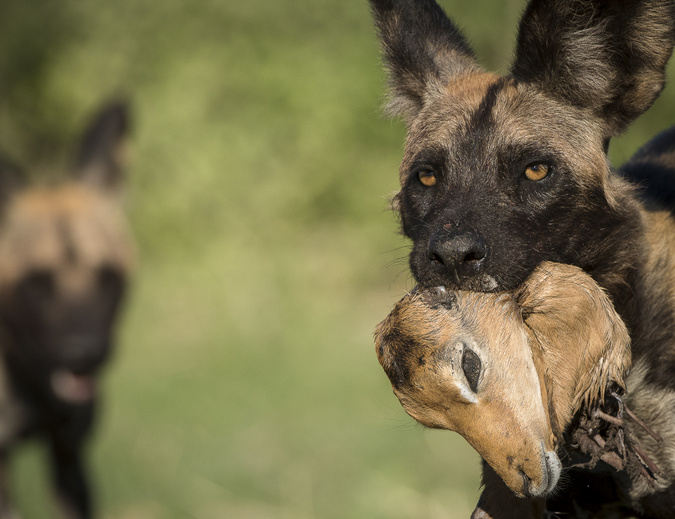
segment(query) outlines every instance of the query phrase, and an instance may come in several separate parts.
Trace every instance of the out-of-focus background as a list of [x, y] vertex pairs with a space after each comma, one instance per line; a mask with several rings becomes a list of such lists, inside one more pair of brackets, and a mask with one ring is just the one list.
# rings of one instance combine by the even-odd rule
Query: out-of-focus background
[[[29, 165], [68, 158], [67, 152], [88, 118], [103, 100], [126, 95], [133, 107], [132, 161], [128, 174], [128, 206], [138, 243], [140, 263], [119, 333], [118, 352], [106, 375], [104, 406], [90, 453], [99, 510], [103, 518], [128, 519], [192, 518], [283, 519], [431, 519], [468, 517], [479, 493], [479, 458], [457, 434], [418, 428], [400, 408], [376, 359], [372, 339], [373, 328], [412, 284], [406, 267], [407, 245], [386, 205], [396, 186], [404, 133], [403, 124], [381, 117], [384, 77], [366, 0], [203, 0], [197, 3], [186, 0], [5, 0], [0, 3], [0, 148], [18, 162]], [[487, 68], [507, 71], [522, 0], [446, 0], [441, 3], [463, 28]], [[50, 517], [44, 451], [30, 444], [12, 459], [12, 484], [26, 518]], [[675, 122], [675, 86], [671, 86], [647, 115], [611, 147], [618, 165], [651, 135]]]

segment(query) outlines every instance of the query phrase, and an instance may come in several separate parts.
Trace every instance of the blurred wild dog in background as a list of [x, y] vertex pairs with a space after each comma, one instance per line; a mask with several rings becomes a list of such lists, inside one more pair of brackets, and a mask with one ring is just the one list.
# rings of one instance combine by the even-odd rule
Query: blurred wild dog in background
[[[0, 192], [2, 196], [0, 224], [0, 429], [0, 462], [5, 472], [9, 452], [17, 441], [29, 435], [38, 435], [46, 441], [50, 454], [58, 508], [64, 518], [83, 518], [92, 517], [92, 506], [83, 453], [85, 442], [94, 421], [97, 396], [96, 378], [111, 352], [114, 328], [134, 259], [134, 248], [122, 206], [123, 148], [128, 125], [126, 107], [119, 102], [105, 106], [83, 134], [74, 168], [67, 178], [51, 184], [25, 185], [18, 170], [8, 165], [0, 166]], [[0, 517], [9, 517], [12, 511], [5, 477], [0, 480]]]
[[[452, 290], [491, 292], [513, 290], [544, 260], [573, 265], [588, 273], [607, 293], [631, 335], [634, 370], [644, 374], [640, 394], [653, 394], [653, 401], [664, 401], [675, 394], [675, 268], [675, 129], [669, 129], [644, 147], [621, 171], [613, 171], [607, 156], [610, 141], [653, 104], [664, 86], [666, 66], [675, 45], [675, 0], [531, 0], [521, 19], [512, 68], [504, 77], [482, 70], [463, 36], [434, 0], [370, 0], [389, 73], [390, 113], [404, 117], [407, 127], [407, 140], [399, 174], [402, 188], [393, 201], [405, 234], [413, 241], [409, 267], [421, 287], [445, 286]], [[586, 482], [570, 476], [565, 484], [588, 494], [626, 494], [635, 510], [646, 514], [671, 513], [675, 506], [671, 496], [617, 484], [588, 491]], [[645, 410], [649, 423], [673, 424], [670, 411], [656, 406]], [[649, 506], [643, 501], [651, 493]]]

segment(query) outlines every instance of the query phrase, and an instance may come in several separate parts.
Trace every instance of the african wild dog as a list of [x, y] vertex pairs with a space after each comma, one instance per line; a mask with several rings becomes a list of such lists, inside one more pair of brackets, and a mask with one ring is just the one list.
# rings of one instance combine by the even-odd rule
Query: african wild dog
[[[409, 267], [420, 286], [489, 292], [515, 289], [543, 260], [571, 264], [589, 273], [607, 292], [630, 333], [634, 365], [644, 374], [642, 394], [662, 398], [675, 390], [675, 354], [670, 346], [675, 339], [675, 197], [675, 130], [668, 131], [647, 145], [621, 172], [612, 171], [607, 158], [608, 142], [655, 102], [665, 83], [665, 68], [675, 44], [675, 0], [531, 0], [521, 19], [511, 74], [502, 77], [482, 70], [461, 34], [434, 0], [370, 0], [390, 78], [390, 112], [404, 117], [407, 127], [407, 140], [400, 171], [401, 190], [394, 200], [405, 234], [413, 241]], [[651, 514], [675, 507], [671, 497], [650, 497]], [[638, 512], [648, 489], [628, 496]], [[521, 493], [531, 495], [532, 487], [525, 479]], [[607, 492], [629, 492], [618, 484]], [[576, 484], [569, 478], [568, 489]]]
[[[97, 396], [96, 377], [111, 352], [113, 329], [123, 296], [128, 275], [133, 265], [133, 247], [121, 203], [122, 165], [122, 148], [127, 128], [126, 107], [117, 103], [105, 107], [84, 134], [74, 170], [67, 180], [56, 184], [22, 185], [20, 172], [5, 165], [0, 170], [3, 189], [2, 213], [0, 217], [0, 400], [0, 463], [5, 471], [9, 452], [17, 441], [29, 435], [37, 435], [45, 440], [50, 454], [58, 507], [64, 518], [86, 518], [92, 515], [90, 492], [83, 459], [83, 449], [94, 419]], [[12, 513], [4, 476], [0, 482], [0, 518]]]

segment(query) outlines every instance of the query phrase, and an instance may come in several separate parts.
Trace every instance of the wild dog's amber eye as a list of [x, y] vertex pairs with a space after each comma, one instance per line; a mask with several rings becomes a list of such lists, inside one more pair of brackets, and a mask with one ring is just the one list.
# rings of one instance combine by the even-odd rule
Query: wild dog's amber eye
[[436, 176], [434, 172], [430, 170], [422, 170], [418, 172], [418, 177], [421, 183], [425, 186], [430, 187], [435, 185], [437, 181]]
[[550, 170], [550, 166], [542, 163], [538, 163], [527, 167], [525, 171], [525, 176], [530, 180], [534, 181], [538, 181], [543, 179], [549, 174]]

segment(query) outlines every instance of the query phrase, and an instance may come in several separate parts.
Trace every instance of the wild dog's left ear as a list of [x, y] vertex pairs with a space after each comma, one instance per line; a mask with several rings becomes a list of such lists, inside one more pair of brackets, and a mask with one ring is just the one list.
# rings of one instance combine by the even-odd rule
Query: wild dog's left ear
[[80, 180], [98, 188], [109, 188], [119, 186], [123, 180], [123, 171], [126, 163], [125, 144], [129, 124], [128, 108], [125, 102], [117, 101], [104, 106], [94, 118], [82, 137], [76, 163], [76, 176]]
[[536, 85], [547, 93], [574, 105], [592, 110], [604, 122], [606, 138], [616, 135], [626, 128], [628, 124], [652, 105], [664, 86], [666, 65], [672, 53], [675, 42], [675, 2], [671, 0], [531, 0], [521, 20], [512, 74], [520, 81]]

